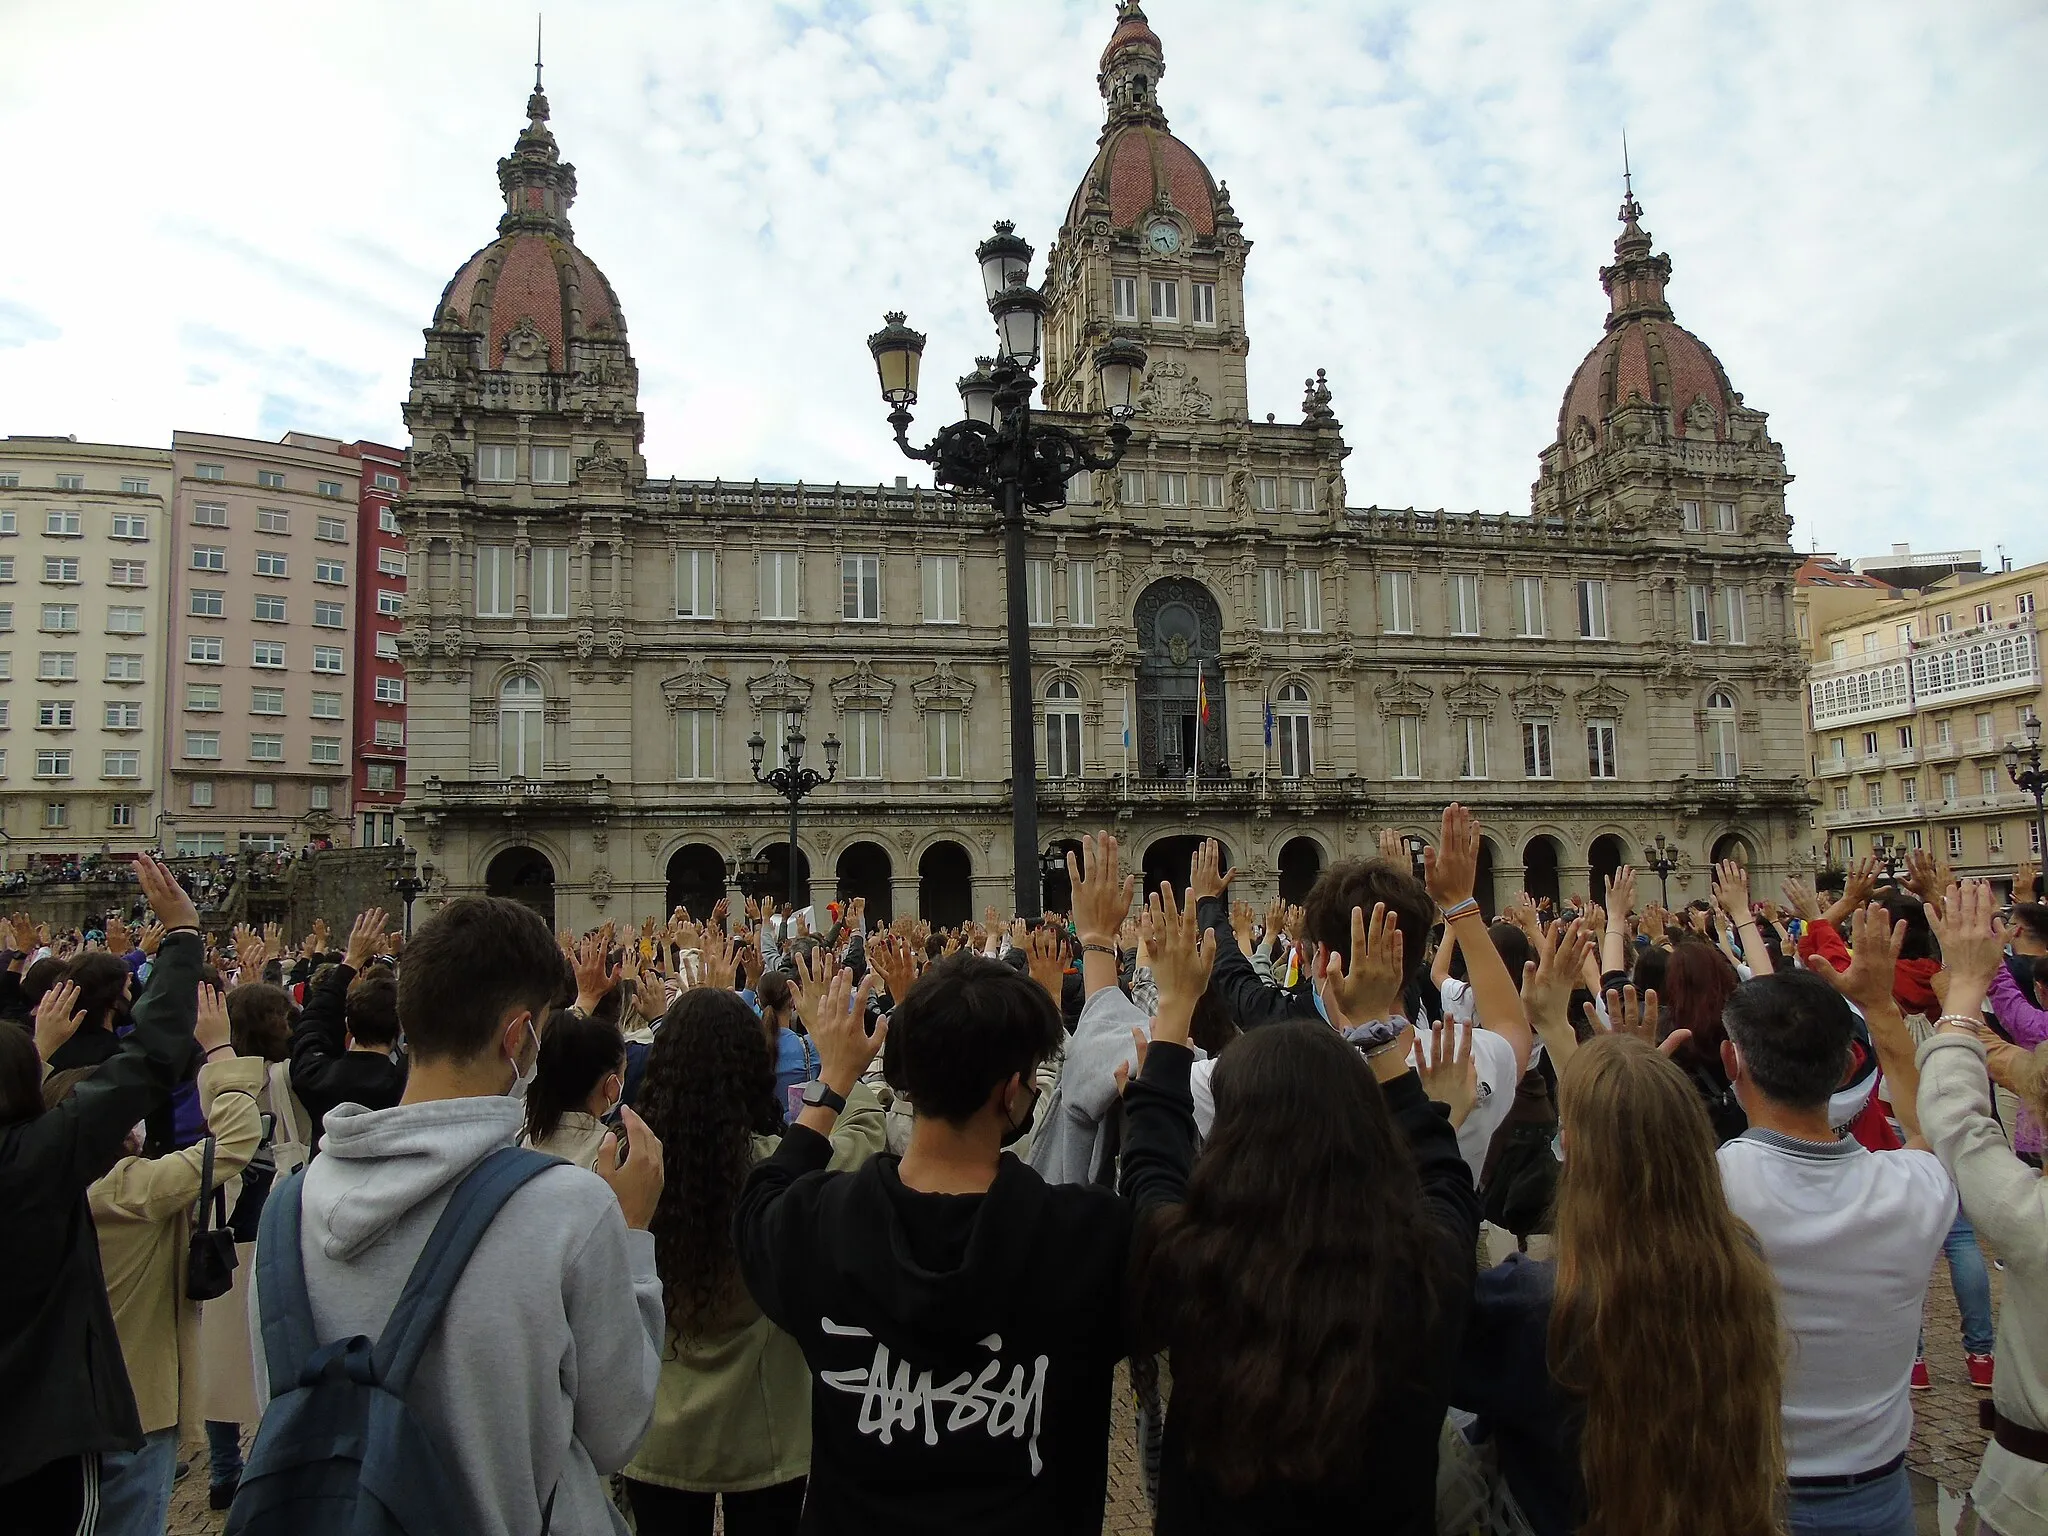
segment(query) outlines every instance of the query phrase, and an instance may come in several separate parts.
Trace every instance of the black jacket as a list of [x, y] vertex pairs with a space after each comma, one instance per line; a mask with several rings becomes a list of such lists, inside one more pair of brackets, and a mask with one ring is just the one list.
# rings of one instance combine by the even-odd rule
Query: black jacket
[[[825, 1172], [831, 1143], [804, 1127], [792, 1126], [776, 1153], [755, 1167], [742, 1195], [734, 1226], [743, 1280], [765, 1314], [799, 1342], [812, 1370], [812, 1461], [803, 1530], [908, 1535], [1096, 1536], [1104, 1521], [1112, 1368], [1127, 1350], [1123, 1284], [1134, 1222], [1134, 1203], [1091, 1186], [1051, 1185], [1017, 1157], [1004, 1156], [993, 1186], [983, 1195], [943, 1196], [906, 1190], [894, 1156], [878, 1156], [853, 1173]], [[1194, 1130], [1187, 1104], [1187, 1052], [1156, 1048], [1143, 1076], [1151, 1081], [1179, 1070], [1184, 1162], [1192, 1161]]]
[[1211, 897], [1198, 901], [1197, 916], [1200, 927], [1215, 931], [1217, 946], [1210, 986], [1221, 996], [1240, 1029], [1249, 1030], [1272, 1023], [1321, 1019], [1313, 999], [1313, 986], [1306, 974], [1293, 990], [1262, 980], [1239, 948], [1230, 924], [1227, 903], [1223, 898]]
[[336, 965], [320, 981], [308, 984], [304, 1004], [289, 1043], [291, 1085], [311, 1120], [312, 1150], [318, 1149], [326, 1113], [341, 1103], [356, 1103], [373, 1110], [395, 1107], [403, 1093], [408, 1072], [403, 1058], [396, 1062], [382, 1052], [348, 1051], [345, 1032], [346, 992], [356, 973], [346, 965]]
[[164, 940], [148, 983], [131, 1010], [134, 1026], [113, 1054], [56, 1109], [0, 1130], [0, 1211], [6, 1214], [8, 1258], [0, 1267], [0, 1485], [56, 1460], [86, 1452], [138, 1449], [144, 1439], [110, 1309], [86, 1191], [123, 1156], [130, 1128], [164, 1107], [192, 1049], [202, 945], [196, 934], [176, 934]]
[[1554, 1295], [1555, 1265], [1517, 1254], [1479, 1275], [1473, 1307], [1453, 1385], [1452, 1404], [1475, 1414], [1497, 1444], [1501, 1473], [1537, 1536], [1568, 1536], [1578, 1525], [1585, 1505], [1579, 1469], [1584, 1401], [1556, 1385], [1548, 1365], [1548, 1335]]

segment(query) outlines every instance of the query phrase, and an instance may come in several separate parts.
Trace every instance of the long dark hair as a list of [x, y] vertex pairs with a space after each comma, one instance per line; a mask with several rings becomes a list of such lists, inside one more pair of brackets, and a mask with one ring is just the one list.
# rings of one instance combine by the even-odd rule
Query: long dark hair
[[1685, 938], [1672, 945], [1660, 997], [1662, 1033], [1667, 1035], [1678, 1029], [1691, 1030], [1691, 1037], [1672, 1057], [1683, 1069], [1696, 1075], [1702, 1074], [1718, 1087], [1726, 1084], [1726, 1075], [1720, 1059], [1720, 1044], [1727, 1038], [1722, 1019], [1727, 1001], [1741, 983], [1740, 976], [1718, 947], [1697, 938]]
[[0, 1128], [34, 1120], [45, 1111], [42, 1090], [44, 1067], [35, 1046], [31, 1031], [0, 1021]]
[[738, 994], [722, 988], [694, 987], [677, 997], [657, 1032], [635, 1107], [664, 1147], [665, 1181], [651, 1226], [669, 1326], [681, 1338], [706, 1333], [729, 1313], [741, 1291], [731, 1228], [738, 1196], [753, 1165], [753, 1135], [780, 1133], [784, 1120], [775, 1094], [774, 1063], [761, 1022]]
[[536, 1059], [536, 1070], [525, 1097], [525, 1137], [531, 1144], [545, 1141], [556, 1132], [566, 1112], [580, 1109], [607, 1074], [624, 1071], [625, 1043], [619, 1023], [583, 1016], [566, 1009], [555, 1009], [541, 1037]]
[[1448, 1276], [1424, 1223], [1418, 1173], [1359, 1052], [1318, 1023], [1276, 1024], [1244, 1035], [1220, 1058], [1213, 1081], [1216, 1115], [1210, 1138], [1193, 1168], [1184, 1202], [1161, 1212], [1141, 1232], [1134, 1267], [1135, 1304], [1172, 1353], [1173, 1410], [1186, 1429], [1187, 1460], [1233, 1497], [1269, 1482], [1326, 1482], [1352, 1457], [1389, 1394], [1420, 1378]]

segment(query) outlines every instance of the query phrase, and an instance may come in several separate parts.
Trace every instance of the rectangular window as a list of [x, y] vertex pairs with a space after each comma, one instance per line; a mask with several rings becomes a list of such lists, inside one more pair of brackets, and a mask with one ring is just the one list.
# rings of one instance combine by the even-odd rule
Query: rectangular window
[[289, 512], [283, 509], [259, 508], [257, 512], [257, 528], [258, 532], [285, 535], [289, 533]]
[[677, 746], [676, 779], [690, 781], [706, 781], [715, 778], [714, 738], [715, 714], [709, 710], [687, 709], [677, 712]]
[[141, 636], [145, 629], [145, 610], [138, 606], [113, 606], [108, 609], [106, 625], [108, 633], [130, 636]]
[[2016, 613], [2022, 616], [2032, 616], [2035, 612], [2035, 595], [2031, 592], [2022, 592], [2016, 595], [2015, 604]]
[[1579, 627], [1580, 638], [1602, 640], [1609, 639], [1607, 599], [1607, 583], [1603, 580], [1582, 580], [1576, 583]]
[[61, 490], [79, 491], [84, 489], [84, 476], [79, 473], [67, 473], [59, 472], [55, 478], [56, 487]]
[[880, 618], [880, 557], [876, 555], [842, 555], [841, 603], [843, 621], [878, 622]]
[[220, 758], [220, 736], [218, 732], [186, 732], [184, 740], [184, 756], [193, 759], [210, 760]]
[[45, 828], [60, 829], [68, 826], [68, 803], [61, 801], [50, 801], [45, 803], [43, 824]]
[[318, 765], [338, 765], [341, 761], [341, 738], [314, 736], [309, 741], [309, 762]]
[[497, 483], [513, 482], [516, 478], [516, 446], [509, 444], [481, 444], [477, 446], [476, 473], [478, 481]]
[[263, 642], [259, 641], [252, 644], [252, 666], [267, 669], [283, 669], [286, 665], [286, 648], [284, 642]]
[[707, 620], [716, 618], [716, 556], [713, 550], [678, 549], [675, 558], [675, 613], [678, 618]]
[[1541, 577], [1523, 576], [1511, 578], [1511, 595], [1513, 606], [1514, 633], [1520, 637], [1541, 638], [1546, 634], [1544, 595], [1544, 583]]
[[1873, 759], [1877, 756], [1879, 748], [1877, 732], [1873, 731], [1865, 731], [1862, 737], [1864, 757]]
[[146, 586], [146, 563], [142, 561], [112, 560], [109, 565], [109, 584], [114, 586], [136, 588]]
[[76, 652], [40, 652], [38, 675], [41, 680], [60, 681], [76, 680]]
[[1722, 589], [1722, 616], [1727, 643], [1731, 645], [1743, 645], [1747, 644], [1746, 631], [1746, 593], [1741, 587], [1727, 587]]
[[1462, 716], [1458, 721], [1460, 740], [1460, 760], [1459, 777], [1463, 779], [1483, 779], [1487, 777], [1487, 755], [1486, 722], [1484, 716]]
[[1069, 623], [1075, 627], [1094, 627], [1096, 623], [1096, 580], [1095, 563], [1091, 560], [1070, 560], [1068, 566], [1069, 588]]
[[219, 464], [200, 463], [195, 466], [195, 477], [201, 480], [221, 481], [225, 479], [225, 467]]
[[385, 550], [378, 553], [378, 571], [380, 575], [392, 577], [404, 578], [407, 574], [407, 557], [401, 552]]
[[10, 680], [12, 676], [12, 654], [8, 652], [0, 652], [0, 680]]
[[194, 570], [226, 572], [226, 551], [225, 546], [195, 545], [192, 550], [190, 568]]
[[1314, 511], [1315, 502], [1315, 482], [1311, 479], [1297, 477], [1290, 480], [1291, 505], [1293, 510], [1300, 512]]
[[282, 623], [287, 621], [287, 609], [285, 597], [259, 594], [253, 600], [252, 618], [258, 622]]
[[20, 478], [18, 473], [13, 471], [0, 472], [0, 488], [18, 488], [20, 484]]
[[379, 677], [374, 680], [374, 697], [377, 702], [389, 704], [402, 704], [405, 700], [405, 683], [403, 679], [388, 677]]
[[405, 743], [405, 730], [403, 722], [395, 720], [380, 719], [374, 722], [373, 731], [373, 743], [380, 747], [402, 748]]
[[1913, 726], [1909, 724], [1896, 727], [1896, 745], [1902, 750], [1910, 749], [1915, 745]]
[[1192, 319], [1196, 325], [1213, 326], [1216, 322], [1215, 303], [1216, 285], [1212, 283], [1195, 282], [1191, 285]]
[[1541, 719], [1522, 722], [1522, 738], [1525, 779], [1549, 779], [1554, 777], [1551, 722]]
[[1961, 827], [1951, 826], [1946, 831], [1947, 850], [1951, 857], [1959, 857], [1963, 851], [1963, 832]]
[[149, 493], [150, 483], [147, 478], [133, 477], [122, 477], [120, 481], [120, 488], [123, 494], [138, 494], [145, 495]]
[[385, 763], [373, 763], [366, 765], [366, 787], [369, 791], [388, 793], [397, 791], [397, 772], [395, 764]]
[[1151, 315], [1152, 320], [1178, 321], [1178, 282], [1173, 280], [1152, 279], [1150, 285]]
[[1994, 738], [1994, 724], [1993, 715], [1988, 711], [1975, 714], [1976, 735], [1980, 743], [1989, 744]]
[[1414, 634], [1413, 573], [1403, 570], [1391, 570], [1381, 573], [1383, 630], [1390, 634]]
[[110, 533], [112, 539], [136, 542], [146, 542], [148, 538], [147, 519], [141, 514], [117, 514], [112, 515]]
[[532, 481], [537, 484], [566, 484], [569, 480], [569, 454], [566, 448], [558, 446], [537, 446], [531, 449]]
[[1319, 633], [1322, 628], [1322, 593], [1321, 574], [1318, 569], [1303, 568], [1296, 571], [1296, 601], [1301, 631], [1309, 633]]
[[1030, 626], [1037, 627], [1050, 626], [1054, 621], [1054, 605], [1053, 562], [1043, 559], [1027, 559], [1025, 568], [1027, 621]]
[[[276, 787], [273, 782], [263, 781], [251, 782], [251, 808], [259, 810], [275, 809], [276, 804]], [[282, 754], [281, 747], [281, 738], [272, 738], [280, 741], [280, 759]]]
[[1136, 277], [1118, 276], [1112, 278], [1113, 304], [1114, 319], [1135, 321], [1138, 317], [1137, 306], [1137, 281]]
[[218, 712], [221, 708], [221, 686], [217, 684], [205, 684], [189, 683], [186, 687], [184, 709], [191, 712]]
[[372, 489], [395, 492], [400, 489], [399, 477], [395, 474], [383, 471], [378, 471], [373, 474]]
[[1980, 796], [1987, 798], [1995, 797], [1999, 790], [2000, 784], [1997, 770], [1989, 767], [1980, 768]]
[[1895, 625], [1895, 641], [1902, 650], [1909, 648], [1914, 638], [1914, 631], [1911, 622]]
[[313, 672], [340, 675], [344, 670], [344, 651], [338, 647], [315, 646], [313, 656]]
[[259, 469], [257, 473], [257, 483], [259, 487], [281, 489], [285, 487], [285, 476], [281, 471]]
[[[42, 749], [37, 752], [35, 776], [39, 778], [68, 778], [71, 773], [71, 754], [69, 750], [53, 749]], [[62, 825], [61, 817], [50, 824]]]
[[332, 543], [346, 543], [348, 535], [348, 526], [345, 518], [329, 515], [319, 515], [316, 520], [315, 540]]
[[320, 560], [315, 563], [314, 579], [317, 583], [331, 585], [344, 585], [346, 581], [346, 566], [342, 561]]
[[1404, 714], [1393, 716], [1392, 725], [1390, 776], [1397, 779], [1416, 779], [1422, 776], [1421, 730], [1422, 720], [1420, 716]]
[[41, 627], [44, 631], [60, 633], [75, 633], [79, 627], [79, 609], [77, 604], [44, 604], [41, 609]]
[[1939, 778], [1941, 801], [1946, 804], [1952, 804], [1958, 799], [1958, 778], [1955, 772], [1942, 772]]
[[1481, 633], [1480, 597], [1480, 577], [1475, 573], [1454, 573], [1450, 579], [1451, 623], [1450, 633], [1457, 636], [1475, 636]]
[[1843, 785], [1834, 787], [1834, 806], [1837, 811], [1847, 811], [1850, 807], [1850, 798], [1848, 786]]
[[[189, 805], [195, 808], [211, 808], [215, 802], [214, 786], [211, 780], [194, 780], [189, 783]], [[184, 851], [181, 845], [180, 852]]]
[[39, 702], [37, 724], [40, 729], [71, 729], [74, 725], [74, 706], [69, 700], [47, 700]]
[[78, 537], [81, 533], [81, 517], [77, 510], [52, 509], [46, 513], [45, 532], [48, 537]]
[[224, 617], [224, 591], [212, 589], [192, 589], [190, 593], [189, 614], [195, 617]]
[[127, 830], [135, 827], [135, 804], [130, 801], [115, 801], [108, 805], [108, 828], [116, 830]]
[[1975, 624], [1982, 625], [1991, 623], [1993, 618], [1993, 606], [1988, 603], [1980, 603], [1975, 606]]
[[266, 733], [252, 733], [249, 739], [249, 758], [253, 761], [282, 761], [284, 757], [284, 738], [282, 734]]
[[[255, 715], [280, 716], [286, 712], [285, 690], [259, 687], [251, 690], [250, 712]], [[214, 697], [218, 698], [219, 688], [213, 688]]]
[[196, 526], [223, 527], [227, 526], [227, 511], [226, 504], [221, 502], [201, 501], [194, 504], [192, 521]]
[[375, 635], [374, 651], [376, 656], [383, 659], [399, 660], [398, 636], [394, 633], [385, 632]]
[[1159, 505], [1170, 507], [1184, 507], [1189, 505], [1188, 476], [1182, 472], [1161, 472], [1158, 476]]
[[935, 708], [928, 711], [926, 717], [927, 778], [946, 780], [958, 779], [964, 776], [964, 740], [962, 711], [951, 708]]
[[401, 532], [398, 516], [396, 510], [388, 506], [381, 509], [379, 515], [379, 530], [385, 534], [396, 535]]
[[1253, 483], [1255, 505], [1258, 510], [1267, 511], [1279, 510], [1279, 491], [1277, 478], [1273, 476], [1254, 476]]
[[957, 624], [960, 620], [960, 557], [953, 555], [927, 555], [922, 558], [923, 616], [926, 624]]
[[570, 551], [565, 547], [537, 547], [531, 550], [532, 614], [536, 619], [566, 619], [569, 615], [569, 589]]
[[1045, 776], [1050, 779], [1080, 778], [1083, 774], [1082, 733], [1083, 718], [1078, 709], [1071, 707], [1048, 707], [1045, 719]]
[[11, 632], [14, 627], [14, 605], [10, 603], [0, 604], [0, 632]]
[[1902, 799], [1904, 804], [1913, 805], [1918, 803], [1918, 782], [1916, 778], [1906, 777], [1901, 782]]
[[283, 551], [258, 551], [255, 557], [255, 574], [266, 577], [282, 578], [287, 575], [287, 557]]
[[1224, 476], [1216, 474], [1205, 474], [1200, 476], [1200, 488], [1201, 504], [1204, 508], [1219, 509], [1224, 506], [1225, 484]]
[[404, 595], [396, 590], [378, 590], [376, 597], [376, 611], [380, 616], [390, 618], [402, 617], [404, 609]]
[[1682, 526], [1684, 532], [1699, 532], [1704, 531], [1700, 501], [1683, 499], [1680, 503]]
[[481, 618], [504, 618], [512, 616], [514, 597], [513, 552], [508, 546], [479, 545], [474, 556], [476, 615]]
[[0, 583], [11, 583], [15, 581], [14, 557], [0, 557]]
[[44, 557], [43, 582], [55, 584], [77, 584], [80, 580], [80, 561], [74, 557]]
[[1713, 520], [1714, 532], [1734, 534], [1737, 530], [1736, 508], [1734, 502], [1718, 501], [1713, 504]]
[[1142, 471], [1124, 470], [1119, 472], [1118, 483], [1118, 496], [1121, 503], [1127, 506], [1143, 505], [1146, 499], [1144, 475]]
[[883, 712], [878, 709], [853, 709], [845, 712], [844, 719], [845, 740], [842, 775], [847, 778], [861, 780], [877, 780], [884, 777], [883, 741]]
[[[139, 682], [143, 680], [143, 658], [137, 654], [110, 654], [107, 658], [105, 680], [109, 682]], [[4, 670], [0, 670], [0, 676], [4, 676]]]
[[1690, 621], [1690, 631], [1692, 642], [1696, 644], [1709, 644], [1712, 640], [1711, 594], [1708, 586], [1695, 584], [1689, 587]]
[[332, 801], [332, 793], [331, 786], [324, 784], [313, 784], [308, 787], [308, 809], [325, 811], [331, 809]]
[[1936, 616], [1936, 633], [1945, 635], [1954, 632], [1954, 622], [1953, 615], [1946, 613]]
[[313, 718], [328, 719], [340, 719], [342, 712], [342, 695], [336, 692], [326, 691], [315, 691], [311, 697], [311, 714]]
[[798, 553], [793, 550], [762, 551], [759, 557], [759, 596], [761, 616], [764, 620], [790, 621], [799, 618]]
[[1284, 569], [1278, 566], [1262, 566], [1258, 568], [1257, 611], [1257, 623], [1260, 630], [1268, 632], [1280, 632], [1284, 627]]

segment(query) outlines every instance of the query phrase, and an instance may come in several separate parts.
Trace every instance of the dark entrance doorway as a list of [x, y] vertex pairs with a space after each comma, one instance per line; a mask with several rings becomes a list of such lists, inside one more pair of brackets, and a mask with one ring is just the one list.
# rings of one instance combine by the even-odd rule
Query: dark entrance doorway
[[1071, 914], [1073, 894], [1071, 882], [1066, 870], [1063, 855], [1071, 853], [1078, 869], [1082, 859], [1082, 846], [1078, 839], [1056, 839], [1048, 845], [1050, 850], [1062, 855], [1057, 867], [1048, 867], [1043, 874], [1042, 905], [1047, 913]]
[[1607, 834], [1595, 839], [1589, 849], [1590, 882], [1589, 897], [1594, 904], [1603, 904], [1613, 877], [1626, 859], [1625, 847], [1618, 836]]
[[967, 851], [955, 842], [938, 842], [927, 849], [919, 861], [919, 888], [920, 916], [935, 928], [953, 927], [966, 923], [972, 916], [972, 864]]
[[690, 844], [678, 849], [669, 859], [666, 870], [668, 912], [682, 906], [698, 923], [709, 921], [715, 904], [726, 895], [726, 864], [716, 850], [704, 844]]
[[1524, 889], [1531, 897], [1540, 900], [1548, 897], [1554, 908], [1560, 900], [1560, 857], [1558, 844], [1551, 837], [1539, 835], [1530, 839], [1523, 850], [1524, 872]]
[[545, 855], [532, 847], [520, 846], [504, 850], [494, 857], [486, 872], [487, 895], [519, 901], [539, 914], [552, 930], [555, 923], [555, 870]]
[[1482, 913], [1490, 922], [1499, 911], [1495, 887], [1496, 855], [1492, 841], [1482, 835], [1476, 869], [1474, 894], [1481, 904]]
[[[788, 842], [778, 842], [760, 849], [760, 855], [766, 862], [765, 886], [760, 899], [777, 907], [788, 903], [790, 890], [789, 847]], [[797, 905], [801, 907], [811, 902], [811, 872], [808, 857], [799, 847], [797, 854]]]
[[1279, 893], [1282, 900], [1291, 904], [1302, 904], [1322, 869], [1321, 849], [1312, 838], [1296, 837], [1282, 846], [1279, 856]]
[[[1191, 835], [1162, 838], [1146, 850], [1143, 862], [1143, 880], [1140, 898], [1157, 890], [1162, 882], [1171, 883], [1179, 899], [1185, 901], [1193, 856], [1203, 839]], [[1221, 868], [1227, 873], [1233, 861], [1227, 845], [1220, 845]]]
[[849, 845], [839, 856], [836, 866], [837, 895], [840, 899], [849, 903], [857, 897], [866, 900], [865, 914], [870, 926], [878, 922], [884, 925], [892, 921], [892, 862], [887, 852], [878, 844], [864, 841]]
[[1225, 692], [1221, 669], [1222, 618], [1216, 599], [1201, 582], [1187, 578], [1171, 578], [1151, 584], [1139, 597], [1135, 613], [1139, 647], [1137, 743], [1140, 775], [1151, 777], [1180, 777], [1197, 773], [1204, 779], [1229, 777], [1225, 730]]

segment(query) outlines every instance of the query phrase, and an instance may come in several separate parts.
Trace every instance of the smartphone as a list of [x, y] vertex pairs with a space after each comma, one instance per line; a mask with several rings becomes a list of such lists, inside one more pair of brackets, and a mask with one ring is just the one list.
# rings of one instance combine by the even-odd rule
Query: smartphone
[[628, 1129], [623, 1117], [623, 1102], [602, 1117], [600, 1123], [608, 1130], [616, 1134], [618, 1154], [622, 1163], [629, 1150], [629, 1142]]

